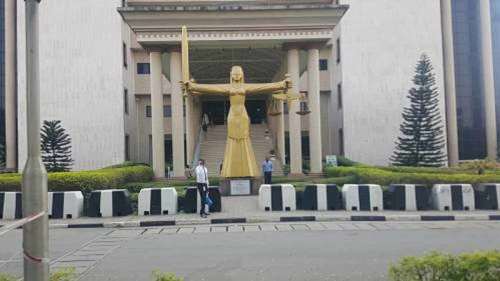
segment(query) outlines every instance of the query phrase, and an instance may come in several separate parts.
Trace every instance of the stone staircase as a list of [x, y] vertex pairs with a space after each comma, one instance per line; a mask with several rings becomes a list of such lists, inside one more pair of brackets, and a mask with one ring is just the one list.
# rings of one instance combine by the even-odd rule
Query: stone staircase
[[[224, 156], [227, 134], [227, 125], [218, 125], [214, 127], [209, 127], [200, 146], [200, 158], [205, 159], [207, 167], [211, 176], [219, 176], [220, 165], [223, 160]], [[272, 137], [266, 138], [266, 130], [269, 128], [264, 124], [252, 124], [250, 128], [252, 143], [258, 167], [260, 168], [261, 164], [268, 155], [270, 150], [274, 149]], [[273, 163], [274, 169], [273, 175], [283, 175], [282, 164], [277, 158]]]

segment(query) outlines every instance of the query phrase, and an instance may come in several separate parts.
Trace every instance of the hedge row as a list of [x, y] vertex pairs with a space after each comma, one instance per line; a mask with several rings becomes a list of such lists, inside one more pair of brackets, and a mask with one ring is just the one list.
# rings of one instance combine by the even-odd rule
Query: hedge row
[[[135, 166], [127, 166], [116, 168], [107, 168], [90, 171], [69, 172], [59, 173], [49, 173], [48, 178], [48, 186], [50, 191], [82, 191], [86, 192], [95, 190], [121, 188], [124, 184], [131, 182], [144, 182], [151, 181], [153, 177], [153, 171], [150, 167], [143, 165], [137, 165]], [[0, 191], [21, 191], [21, 174], [4, 174], [0, 176]]]
[[405, 257], [397, 265], [392, 265], [389, 269], [389, 276], [392, 281], [500, 281], [500, 251], [491, 251], [489, 252], [484, 252], [468, 253], [455, 256], [447, 254], [436, 253], [432, 253], [422, 257]]
[[378, 184], [384, 186], [391, 184], [405, 183], [430, 185], [438, 183], [457, 183], [472, 184], [485, 183], [500, 182], [500, 173], [488, 173], [481, 175], [462, 173], [447, 173], [425, 172], [397, 172], [382, 168], [359, 166], [357, 167], [329, 167], [325, 169], [328, 177], [345, 177], [350, 176], [354, 177], [356, 183], [363, 183]]

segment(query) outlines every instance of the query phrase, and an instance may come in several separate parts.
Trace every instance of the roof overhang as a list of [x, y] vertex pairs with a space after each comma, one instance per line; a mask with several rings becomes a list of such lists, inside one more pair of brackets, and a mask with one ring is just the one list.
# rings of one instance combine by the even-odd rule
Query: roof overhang
[[198, 47], [220, 45], [220, 41], [226, 41], [224, 44], [261, 47], [269, 47], [288, 42], [327, 42], [332, 38], [334, 29], [348, 9], [348, 5], [335, 5], [332, 0], [307, 1], [263, 0], [195, 1], [188, 2], [165, 0], [129, 0], [127, 7], [117, 8], [120, 14], [136, 35], [138, 43], [145, 47], [164, 45], [178, 45], [181, 39], [181, 26], [186, 25], [189, 31], [190, 42]]

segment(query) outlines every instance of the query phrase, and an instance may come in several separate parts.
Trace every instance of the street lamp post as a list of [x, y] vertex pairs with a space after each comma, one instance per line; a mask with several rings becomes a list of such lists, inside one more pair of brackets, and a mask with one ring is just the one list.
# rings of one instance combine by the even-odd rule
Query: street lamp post
[[[47, 211], [47, 173], [41, 159], [40, 144], [40, 108], [39, 53], [39, 48], [38, 7], [40, 0], [25, 0], [26, 46], [26, 72], [27, 90], [26, 94], [27, 105], [26, 109], [27, 115], [27, 138], [28, 148], [27, 161], [23, 170], [22, 183], [22, 195], [23, 216], [26, 217]], [[48, 215], [44, 214], [42, 217], [27, 224], [23, 228], [24, 275], [24, 281], [48, 281], [49, 275], [48, 242]]]

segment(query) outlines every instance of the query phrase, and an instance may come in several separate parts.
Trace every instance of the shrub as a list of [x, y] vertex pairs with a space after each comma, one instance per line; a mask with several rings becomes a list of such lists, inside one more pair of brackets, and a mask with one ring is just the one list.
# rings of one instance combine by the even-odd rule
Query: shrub
[[[153, 172], [150, 167], [142, 165], [138, 165], [119, 168], [107, 168], [98, 170], [73, 172], [48, 173], [48, 186], [50, 191], [82, 191], [86, 192], [95, 190], [119, 188], [129, 182], [140, 182], [151, 181], [153, 177]], [[21, 188], [21, 174], [4, 174], [0, 176], [0, 191], [19, 191]]]
[[154, 271], [153, 273], [153, 277], [154, 281], [184, 281], [184, 278], [177, 277], [175, 274], [171, 273], [163, 273], [158, 271]]
[[125, 161], [125, 162], [118, 164], [105, 167], [102, 169], [111, 169], [127, 167], [134, 166], [150, 166], [147, 164], [141, 163], [137, 163], [130, 161]]
[[337, 158], [338, 166], [346, 166], [348, 167], [353, 166], [357, 166], [361, 165], [360, 163], [353, 161], [343, 156], [338, 156]]
[[491, 251], [489, 252], [480, 252], [463, 254], [456, 256], [434, 252], [430, 254], [420, 257], [406, 257], [402, 259], [395, 265], [391, 265], [389, 269], [389, 278], [393, 281], [496, 281], [500, 280], [500, 251]]
[[441, 174], [455, 174], [474, 173], [474, 171], [461, 170], [446, 168], [440, 168], [420, 167], [416, 167], [396, 166], [391, 166], [387, 167], [377, 167], [380, 169], [387, 171], [402, 173], [420, 173]]
[[[51, 273], [50, 276], [49, 280], [52, 281], [69, 281], [76, 280], [77, 274], [76, 276], [76, 272], [74, 268], [63, 268], [59, 270]], [[15, 281], [19, 279], [13, 276], [1, 273], [0, 274], [0, 281]]]
[[69, 281], [76, 280], [77, 275], [75, 269], [73, 268], [64, 268], [52, 273], [51, 272], [50, 281]]
[[14, 277], [13, 276], [2, 273], [0, 273], [0, 281], [15, 281], [18, 279]]
[[372, 167], [337, 167], [335, 168], [327, 168], [326, 171], [328, 177], [342, 177], [351, 176], [355, 179], [354, 182], [359, 183], [367, 183], [383, 185], [402, 183], [423, 184], [430, 185], [438, 183], [456, 183], [473, 184], [495, 182], [500, 182], [500, 174], [489, 174], [479, 175], [462, 173], [437, 173], [395, 172], [384, 169]]

